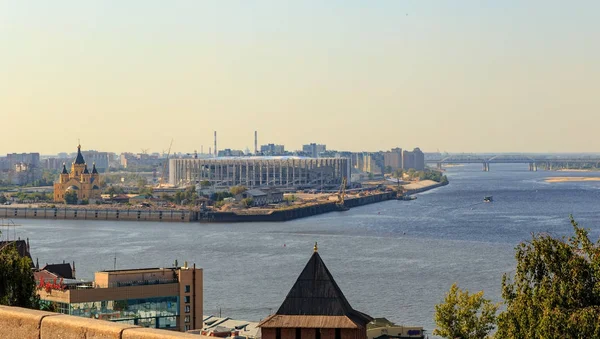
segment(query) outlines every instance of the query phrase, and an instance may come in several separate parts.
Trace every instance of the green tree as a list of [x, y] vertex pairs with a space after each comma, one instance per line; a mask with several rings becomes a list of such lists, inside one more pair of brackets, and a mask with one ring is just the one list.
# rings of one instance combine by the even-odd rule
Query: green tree
[[235, 196], [235, 195], [240, 194], [246, 191], [248, 189], [244, 186], [232, 186], [230, 190], [231, 194]]
[[200, 186], [203, 188], [209, 187], [211, 186], [211, 182], [207, 180], [204, 180], [200, 182]]
[[31, 267], [32, 262], [30, 258], [20, 256], [14, 243], [3, 246], [0, 250], [0, 305], [15, 306], [29, 308], [39, 308], [39, 298], [36, 292], [36, 285]]
[[244, 198], [246, 199], [242, 199], [241, 202], [244, 207], [247, 208], [251, 207], [253, 204], [253, 199], [251, 198]]
[[489, 333], [493, 329], [495, 321], [495, 315], [499, 305], [491, 303], [491, 301], [483, 297], [483, 290], [472, 295], [466, 290], [464, 291], [458, 288], [455, 282], [451, 287], [445, 298], [444, 302], [435, 306], [435, 320], [437, 328], [432, 333], [444, 338], [453, 339], [457, 338], [466, 339], [480, 339], [489, 338]]
[[78, 197], [76, 192], [74, 191], [67, 191], [64, 195], [64, 202], [67, 204], [72, 205], [76, 205], [78, 202]]
[[2, 204], [6, 203], [7, 199], [4, 195], [5, 194], [0, 194], [0, 204]]
[[517, 268], [511, 280], [506, 274], [502, 281], [502, 293], [506, 306], [506, 311], [501, 313], [498, 318], [497, 338], [600, 338], [600, 242], [593, 243], [588, 236], [588, 231], [577, 224], [571, 216], [570, 220], [575, 234], [568, 238], [555, 238], [547, 234], [536, 234], [531, 241], [521, 243], [516, 249]]
[[137, 179], [137, 184], [138, 192], [140, 192], [141, 193], [146, 187], [148, 183], [147, 182], [146, 178], [142, 178], [144, 177]]

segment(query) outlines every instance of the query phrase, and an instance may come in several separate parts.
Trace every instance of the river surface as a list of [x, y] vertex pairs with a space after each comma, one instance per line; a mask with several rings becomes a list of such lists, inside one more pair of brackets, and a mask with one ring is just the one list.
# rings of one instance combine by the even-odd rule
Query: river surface
[[[433, 313], [435, 304], [440, 302], [453, 282], [472, 291], [484, 290], [487, 297], [500, 302], [501, 276], [515, 271], [514, 248], [520, 241], [530, 239], [532, 232], [548, 232], [557, 236], [570, 234], [569, 214], [573, 214], [579, 223], [590, 229], [594, 241], [600, 234], [600, 182], [545, 183], [544, 178], [551, 176], [593, 176], [598, 174], [575, 172], [529, 172], [526, 165], [493, 165], [490, 172], [482, 172], [480, 165], [448, 168], [450, 185], [419, 194], [416, 201], [390, 201], [282, 223], [253, 223], [219, 224], [47, 220], [18, 220], [17, 236], [30, 239], [32, 256], [39, 259], [41, 266], [48, 262], [76, 261], [77, 278], [92, 279], [95, 271], [113, 268], [116, 255], [118, 268], [163, 267], [171, 266], [176, 258], [181, 265], [186, 260], [204, 269], [204, 314], [218, 314], [219, 308], [224, 316], [257, 321], [276, 311], [311, 255], [314, 242], [318, 241], [320, 254], [353, 308], [376, 317], [386, 317], [403, 325], [424, 326], [429, 332], [434, 328]], [[493, 195], [494, 203], [482, 203], [485, 195]]]

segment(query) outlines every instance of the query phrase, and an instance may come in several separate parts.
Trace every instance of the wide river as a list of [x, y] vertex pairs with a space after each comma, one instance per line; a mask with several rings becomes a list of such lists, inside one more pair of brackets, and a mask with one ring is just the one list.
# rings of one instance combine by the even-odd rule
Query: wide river
[[[186, 260], [204, 269], [204, 314], [218, 314], [219, 308], [224, 316], [258, 321], [277, 309], [311, 255], [314, 242], [318, 241], [320, 254], [353, 307], [375, 317], [384, 317], [405, 325], [424, 326], [429, 332], [434, 328], [433, 313], [435, 304], [440, 302], [453, 281], [472, 291], [484, 290], [489, 298], [500, 302], [501, 275], [515, 271], [514, 248], [519, 242], [530, 239], [532, 232], [548, 232], [558, 237], [572, 232], [568, 217], [571, 213], [584, 226], [591, 229], [592, 239], [597, 239], [600, 233], [600, 182], [574, 183], [546, 183], [543, 179], [549, 176], [594, 176], [590, 173], [527, 171], [527, 165], [493, 165], [490, 172], [482, 172], [480, 165], [448, 168], [450, 185], [420, 194], [415, 202], [390, 201], [283, 223], [254, 223], [220, 224], [38, 220], [18, 220], [17, 236], [30, 239], [32, 256], [39, 259], [41, 265], [52, 262], [76, 261], [77, 278], [92, 279], [95, 271], [113, 268], [115, 255], [117, 268], [170, 267], [176, 258], [181, 265]], [[485, 195], [493, 195], [494, 203], [482, 203]]]

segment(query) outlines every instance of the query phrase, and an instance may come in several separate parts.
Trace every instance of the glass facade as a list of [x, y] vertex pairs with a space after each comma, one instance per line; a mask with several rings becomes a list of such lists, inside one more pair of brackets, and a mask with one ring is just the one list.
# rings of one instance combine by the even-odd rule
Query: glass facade
[[168, 296], [161, 297], [138, 299], [116, 300], [65, 304], [63, 303], [54, 303], [57, 307], [58, 312], [75, 316], [120, 322], [147, 327], [158, 328], [175, 328], [177, 316], [179, 315], [179, 296]]

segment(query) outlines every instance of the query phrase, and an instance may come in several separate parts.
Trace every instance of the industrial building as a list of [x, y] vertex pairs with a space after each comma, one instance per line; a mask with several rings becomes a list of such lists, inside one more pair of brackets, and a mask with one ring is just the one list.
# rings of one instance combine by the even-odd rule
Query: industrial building
[[310, 158], [286, 156], [282, 157], [235, 157], [204, 159], [169, 159], [169, 182], [174, 185], [184, 185], [195, 184], [205, 180], [210, 182], [213, 187], [228, 187], [242, 185], [251, 188], [271, 186], [285, 188], [331, 187], [338, 186], [342, 183], [344, 177], [349, 178], [350, 174], [349, 160], [345, 158]]

